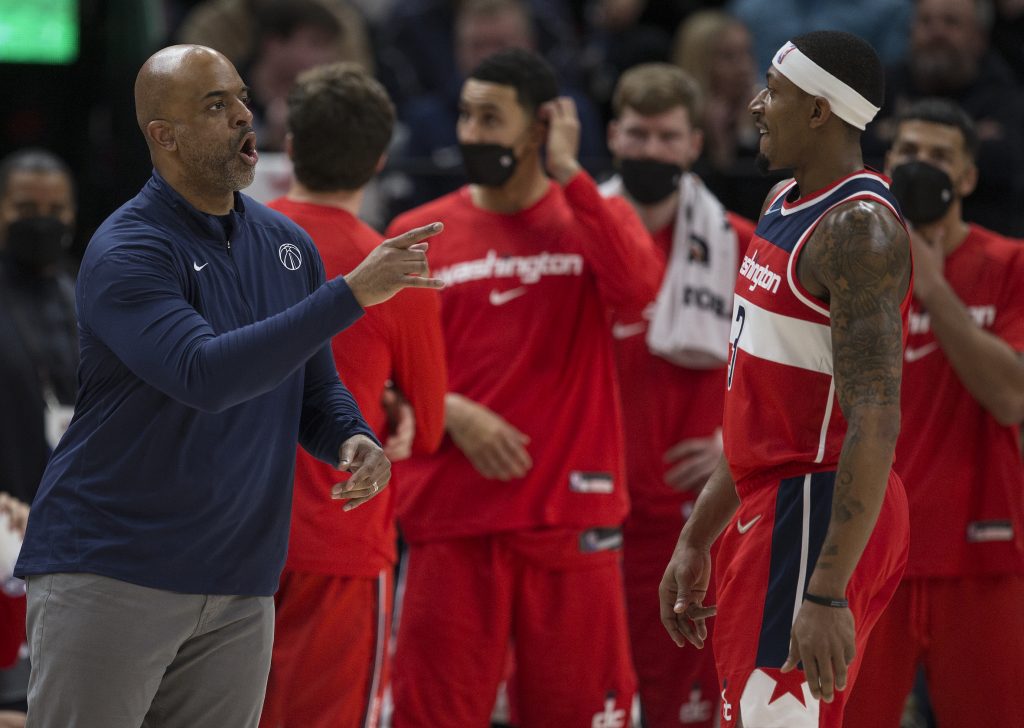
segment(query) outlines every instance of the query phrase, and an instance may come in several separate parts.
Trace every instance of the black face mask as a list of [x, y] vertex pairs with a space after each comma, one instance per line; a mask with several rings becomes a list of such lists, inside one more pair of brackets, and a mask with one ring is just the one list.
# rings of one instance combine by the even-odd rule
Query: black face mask
[[19, 264], [33, 271], [40, 271], [58, 262], [71, 243], [71, 229], [57, 218], [52, 216], [37, 216], [24, 218], [14, 221], [8, 226], [6, 238], [6, 249], [10, 257]]
[[517, 161], [513, 148], [497, 144], [481, 143], [460, 144], [464, 167], [470, 183], [488, 187], [501, 187], [511, 178], [516, 169]]
[[663, 201], [678, 189], [683, 170], [679, 165], [644, 158], [646, 159], [621, 159], [619, 165], [619, 170], [624, 187], [631, 197], [641, 204], [650, 205]]
[[912, 161], [901, 165], [893, 169], [891, 191], [899, 203], [903, 216], [915, 225], [928, 224], [940, 219], [949, 208], [955, 197], [951, 178], [942, 170], [935, 166], [922, 161]]

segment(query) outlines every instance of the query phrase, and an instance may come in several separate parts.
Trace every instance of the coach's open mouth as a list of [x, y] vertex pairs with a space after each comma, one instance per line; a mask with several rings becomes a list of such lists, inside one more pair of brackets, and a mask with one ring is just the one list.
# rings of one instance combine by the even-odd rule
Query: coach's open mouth
[[239, 153], [247, 163], [253, 166], [258, 162], [258, 154], [256, 150], [256, 137], [254, 132], [249, 132], [244, 138], [240, 148]]

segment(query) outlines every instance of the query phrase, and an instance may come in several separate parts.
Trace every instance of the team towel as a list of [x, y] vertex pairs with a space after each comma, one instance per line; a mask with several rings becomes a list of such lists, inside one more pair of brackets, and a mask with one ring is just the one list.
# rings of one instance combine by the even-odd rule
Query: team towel
[[[725, 208], [696, 175], [683, 174], [680, 183], [680, 200], [666, 273], [654, 305], [652, 318], [647, 333], [647, 344], [651, 352], [680, 366], [702, 369], [722, 366], [727, 361], [732, 309], [731, 305], [738, 267], [738, 246], [734, 229], [728, 222]], [[617, 176], [600, 186], [605, 197], [623, 193], [621, 178]]]

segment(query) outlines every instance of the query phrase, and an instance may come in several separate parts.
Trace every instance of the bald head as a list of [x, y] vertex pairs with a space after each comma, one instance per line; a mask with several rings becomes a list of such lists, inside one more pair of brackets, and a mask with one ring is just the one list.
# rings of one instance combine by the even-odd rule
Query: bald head
[[135, 97], [137, 121], [149, 147], [154, 167], [171, 185], [199, 208], [211, 212], [230, 209], [234, 192], [251, 184], [257, 159], [252, 113], [249, 108], [249, 91], [230, 61], [218, 51], [199, 45], [177, 45], [160, 50], [148, 59], [140, 70], [135, 83]]
[[203, 97], [209, 77], [228, 74], [237, 77], [237, 73], [230, 61], [221, 53], [208, 47], [196, 45], [175, 45], [157, 51], [144, 63], [137, 76], [134, 89], [137, 122], [145, 135], [148, 123], [158, 119], [171, 120], [180, 117], [190, 100]]

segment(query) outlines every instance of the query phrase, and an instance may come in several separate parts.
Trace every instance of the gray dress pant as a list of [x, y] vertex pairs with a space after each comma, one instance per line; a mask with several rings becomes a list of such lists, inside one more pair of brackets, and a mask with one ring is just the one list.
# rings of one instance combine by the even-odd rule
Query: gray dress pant
[[28, 578], [27, 628], [32, 659], [27, 728], [256, 728], [261, 712], [271, 658], [274, 617], [273, 598], [183, 594], [149, 588], [93, 574], [53, 574]]

